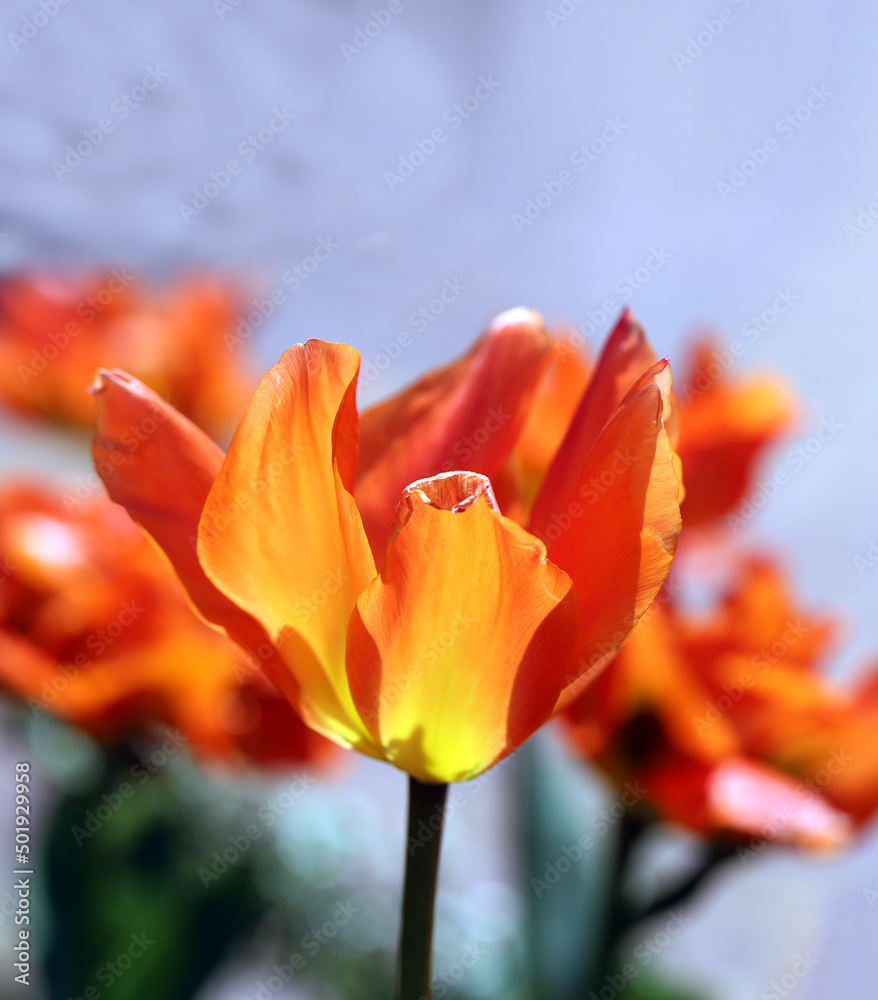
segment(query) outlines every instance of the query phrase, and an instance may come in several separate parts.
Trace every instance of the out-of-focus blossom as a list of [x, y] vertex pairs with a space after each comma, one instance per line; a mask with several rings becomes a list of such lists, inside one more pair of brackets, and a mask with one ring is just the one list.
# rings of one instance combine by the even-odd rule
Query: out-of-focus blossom
[[696, 342], [691, 349], [687, 376], [677, 388], [680, 410], [678, 452], [682, 465], [686, 495], [682, 511], [684, 526], [689, 529], [709, 526], [736, 509], [749, 492], [758, 459], [791, 425], [794, 411], [791, 397], [776, 378], [750, 376], [733, 379], [726, 376], [730, 356], [707, 339]]
[[852, 825], [860, 825], [878, 810], [878, 712], [874, 676], [854, 693], [830, 688], [818, 671], [834, 635], [830, 621], [809, 616], [794, 604], [779, 571], [763, 559], [746, 562], [733, 589], [716, 609], [705, 615], [686, 613], [660, 597], [618, 652], [613, 665], [567, 711], [569, 730], [575, 746], [619, 782], [636, 778], [646, 788], [646, 796], [659, 814], [704, 833], [725, 830], [817, 846], [844, 844]]
[[[110, 492], [166, 551], [196, 606], [246, 648], [271, 642], [278, 650], [264, 665], [307, 721], [335, 741], [389, 761], [421, 780], [444, 782], [473, 777], [513, 750], [571, 697], [581, 676], [618, 646], [657, 593], [670, 567], [679, 528], [679, 481], [665, 422], [671, 417], [669, 364], [657, 360], [630, 316], [615, 331], [547, 466], [527, 524], [502, 516], [491, 486], [525, 428], [553, 347], [537, 314], [517, 309], [498, 319], [468, 355], [359, 417], [354, 403], [360, 356], [352, 348], [315, 341], [292, 347], [263, 379], [224, 460], [197, 429], [141, 384], [122, 372], [102, 372], [95, 386], [99, 412], [95, 459]], [[156, 429], [148, 442], [131, 447], [122, 431], [149, 418]]]
[[99, 494], [81, 501], [64, 500], [47, 489], [30, 484], [6, 487], [0, 495], [0, 686], [27, 701], [32, 710], [49, 712], [101, 739], [115, 738], [133, 727], [154, 724], [179, 729], [193, 752], [227, 761], [274, 765], [321, 760], [334, 747], [303, 724], [282, 697], [233, 643], [195, 617], [165, 561], [120, 508]]
[[230, 349], [236, 316], [236, 301], [230, 290], [213, 280], [193, 279], [161, 292], [145, 290], [130, 271], [119, 268], [108, 273], [76, 279], [44, 276], [11, 277], [0, 284], [0, 399], [16, 410], [82, 426], [92, 427], [95, 416], [94, 403], [84, 390], [90, 383], [97, 366], [119, 366], [131, 371], [213, 436], [225, 431], [244, 406], [252, 388], [238, 354]]

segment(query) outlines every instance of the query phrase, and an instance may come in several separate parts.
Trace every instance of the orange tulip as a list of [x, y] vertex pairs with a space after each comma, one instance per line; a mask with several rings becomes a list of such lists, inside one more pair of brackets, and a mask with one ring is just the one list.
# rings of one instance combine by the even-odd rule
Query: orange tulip
[[637, 777], [659, 814], [703, 832], [721, 830], [760, 834], [767, 826], [778, 839], [823, 846], [845, 843], [852, 825], [860, 825], [878, 809], [877, 700], [870, 685], [851, 695], [827, 687], [817, 670], [834, 633], [829, 620], [810, 618], [792, 603], [780, 574], [768, 562], [753, 560], [746, 564], [735, 587], [718, 608], [705, 617], [679, 611], [669, 600], [656, 601], [618, 653], [612, 667], [566, 713], [575, 746], [620, 782]]
[[223, 432], [244, 405], [252, 385], [240, 372], [240, 362], [222, 341], [232, 331], [236, 315], [235, 302], [227, 289], [207, 280], [193, 280], [161, 294], [147, 294], [126, 269], [118, 269], [107, 274], [78, 279], [63, 279], [44, 276], [10, 278], [0, 285], [0, 398], [16, 410], [88, 427], [94, 424], [94, 403], [82, 392], [98, 366], [118, 366], [131, 370], [212, 435]]
[[158, 723], [179, 729], [189, 748], [208, 757], [267, 765], [320, 760], [332, 746], [302, 724], [288, 704], [233, 643], [195, 618], [165, 562], [120, 509], [101, 496], [66, 504], [54, 493], [32, 484], [7, 487], [0, 495], [0, 550], [4, 555], [0, 588], [0, 685], [27, 701], [32, 710], [52, 713], [102, 739], [114, 738], [134, 726]]
[[[616, 648], [653, 599], [669, 570], [679, 530], [679, 487], [665, 423], [670, 411], [670, 371], [666, 361], [656, 362], [632, 320], [610, 343], [547, 472], [526, 529], [500, 512], [491, 485], [519, 439], [553, 348], [537, 314], [517, 309], [501, 317], [467, 356], [359, 417], [354, 403], [360, 356], [351, 347], [314, 341], [290, 348], [262, 380], [224, 459], [194, 426], [138, 381], [119, 371], [100, 373], [94, 389], [99, 407], [94, 457], [110, 493], [168, 554], [196, 607], [246, 648], [276, 651], [259, 659], [309, 725], [341, 744], [390, 762], [422, 781], [441, 783], [472, 778], [512, 751], [566, 702], [580, 676]], [[131, 440], [129, 428], [150, 426], [146, 440]]]
[[705, 338], [692, 346], [689, 372], [678, 390], [680, 402], [680, 431], [677, 449], [684, 472], [686, 497], [682, 512], [684, 525], [689, 528], [710, 526], [735, 510], [748, 493], [756, 464], [761, 455], [792, 423], [793, 407], [788, 393], [776, 379], [765, 377], [746, 377], [735, 380], [727, 378], [721, 350]]

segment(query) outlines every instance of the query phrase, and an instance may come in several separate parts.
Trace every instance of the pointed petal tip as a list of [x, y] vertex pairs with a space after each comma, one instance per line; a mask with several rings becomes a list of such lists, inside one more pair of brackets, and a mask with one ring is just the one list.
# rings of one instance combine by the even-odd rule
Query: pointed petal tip
[[628, 335], [634, 334], [644, 338], [645, 334], [642, 325], [637, 318], [630, 306], [625, 306], [620, 313], [614, 328], [616, 330], [624, 331]]

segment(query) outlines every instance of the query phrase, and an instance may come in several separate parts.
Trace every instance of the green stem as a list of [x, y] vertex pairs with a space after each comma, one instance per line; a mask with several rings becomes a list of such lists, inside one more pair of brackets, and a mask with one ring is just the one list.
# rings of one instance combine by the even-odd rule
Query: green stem
[[432, 942], [434, 904], [444, 818], [444, 809], [448, 785], [424, 783], [410, 776], [407, 845], [401, 936], [400, 940], [398, 1000], [430, 1000]]

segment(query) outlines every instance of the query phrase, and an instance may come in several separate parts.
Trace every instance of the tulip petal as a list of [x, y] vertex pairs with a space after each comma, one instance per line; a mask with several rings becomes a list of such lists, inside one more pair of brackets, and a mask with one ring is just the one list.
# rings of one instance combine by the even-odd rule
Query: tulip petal
[[737, 758], [720, 763], [710, 774], [707, 784], [707, 798], [711, 819], [715, 825], [788, 843], [819, 849], [836, 849], [846, 846], [851, 840], [852, 829], [849, 818], [804, 784], [773, 768], [744, 759]]
[[281, 647], [282, 656], [301, 687], [300, 707], [308, 722], [336, 741], [362, 749], [368, 738], [352, 704], [345, 671], [345, 639], [348, 621], [360, 591], [375, 577], [375, 566], [350, 492], [357, 463], [357, 415], [354, 398], [360, 357], [352, 347], [313, 341], [290, 348], [263, 378], [238, 429], [205, 504], [198, 530], [198, 555], [207, 575], [224, 594], [255, 617]]
[[531, 530], [538, 530], [540, 525], [547, 523], [553, 514], [566, 505], [574, 489], [578, 473], [601, 431], [638, 378], [657, 361], [641, 327], [627, 308], [622, 314], [606, 343], [592, 377], [574, 415], [567, 432], [556, 453], [534, 505], [531, 521]]
[[[572, 577], [580, 605], [581, 632], [568, 677], [568, 684], [558, 708], [568, 704], [605, 664], [655, 598], [670, 568], [680, 530], [679, 487], [673, 454], [663, 420], [672, 385], [669, 364], [661, 360], [638, 380], [599, 436], [573, 484], [572, 499], [534, 532], [547, 542], [548, 557]], [[574, 682], [583, 675], [587, 678], [577, 686]]]
[[592, 365], [572, 339], [573, 335], [556, 334], [552, 354], [552, 361], [540, 383], [515, 446], [496, 475], [490, 477], [500, 509], [521, 524], [527, 524], [532, 505], [539, 489], [575, 415], [592, 373]]
[[672, 756], [637, 773], [637, 780], [645, 786], [647, 796], [662, 817], [715, 837], [719, 830], [738, 837], [755, 838], [763, 845], [768, 841], [817, 849], [843, 848], [850, 842], [852, 826], [849, 817], [803, 783], [775, 768], [748, 757], [735, 756], [714, 764], [677, 756]]
[[300, 696], [296, 682], [283, 665], [263, 628], [224, 594], [206, 576], [196, 552], [198, 525], [206, 499], [222, 464], [223, 452], [207, 435], [142, 382], [117, 369], [99, 370], [91, 390], [97, 400], [97, 433], [92, 446], [94, 464], [112, 500], [122, 506], [167, 556], [197, 612], [207, 621], [224, 629], [234, 641], [258, 659], [260, 666], [295, 706]]
[[513, 750], [547, 719], [555, 704], [577, 628], [576, 604], [568, 576], [546, 560], [544, 547], [511, 520], [498, 513], [487, 478], [470, 473], [451, 473], [410, 485], [399, 504], [386, 564], [380, 576], [361, 596], [351, 620], [348, 641], [348, 670], [353, 696], [362, 717], [389, 760], [420, 780], [438, 782], [467, 780]]
[[364, 412], [361, 419], [361, 440], [356, 498], [377, 563], [382, 564], [386, 552], [387, 534], [400, 494], [411, 482], [443, 472], [464, 468], [493, 478], [517, 440], [543, 372], [550, 361], [552, 345], [538, 313], [516, 308], [498, 317], [484, 336], [464, 358], [430, 374], [395, 397]]
[[683, 519], [689, 528], [707, 526], [732, 513], [745, 498], [750, 488], [757, 461], [792, 423], [795, 408], [790, 393], [778, 380], [768, 377], [751, 377], [734, 380], [724, 377], [724, 366], [720, 361], [721, 352], [707, 340], [696, 345], [692, 353], [691, 370], [680, 391], [681, 406], [679, 453], [684, 470], [687, 493]]
[[133, 519], [145, 529], [165, 552], [199, 611], [210, 621], [222, 625], [229, 610], [229, 602], [207, 579], [197, 560], [195, 541], [198, 521], [213, 480], [222, 465], [222, 450], [201, 430], [140, 381], [122, 371], [100, 369], [91, 390], [97, 401], [97, 433], [92, 446], [95, 466], [112, 500], [126, 508]]

